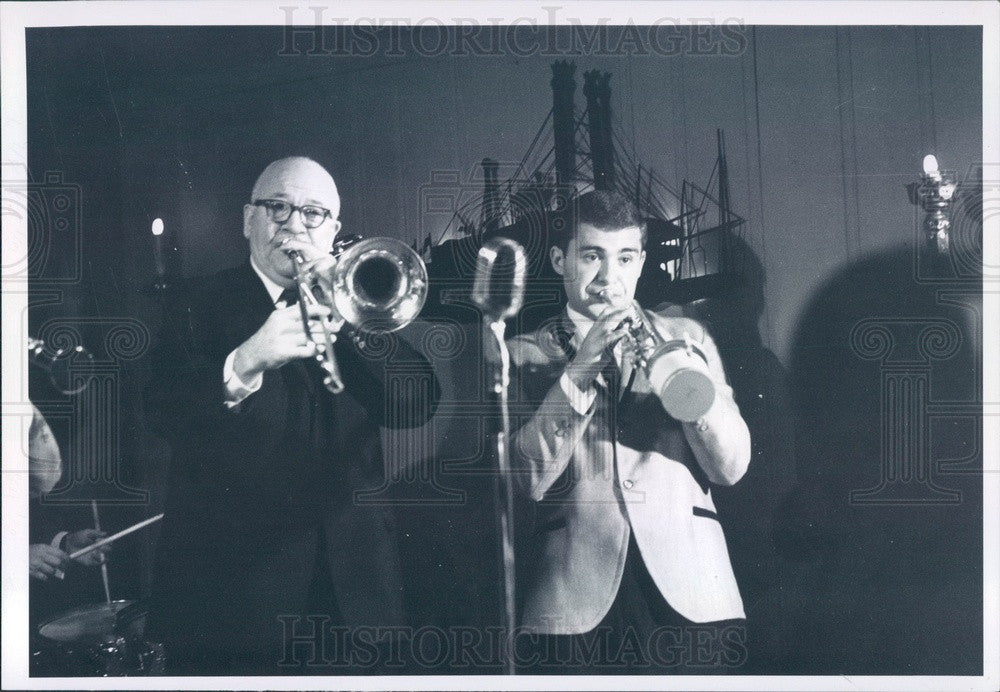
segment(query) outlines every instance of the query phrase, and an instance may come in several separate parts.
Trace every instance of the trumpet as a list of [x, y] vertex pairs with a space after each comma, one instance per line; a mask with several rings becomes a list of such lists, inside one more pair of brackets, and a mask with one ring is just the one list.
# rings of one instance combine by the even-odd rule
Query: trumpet
[[686, 331], [678, 338], [666, 340], [646, 317], [639, 303], [634, 300], [631, 305], [631, 314], [625, 319], [626, 333], [623, 352], [631, 361], [633, 366], [643, 371], [667, 413], [677, 420], [688, 422], [696, 421], [708, 412], [715, 398], [715, 388], [710, 373], [706, 354]]
[[[352, 338], [358, 343], [362, 333], [383, 334], [401, 329], [418, 316], [425, 302], [428, 288], [427, 272], [423, 261], [417, 253], [399, 240], [387, 237], [355, 239], [350, 245], [341, 244], [335, 251], [336, 263], [325, 275], [307, 267], [305, 257], [297, 250], [286, 251], [295, 264], [300, 309], [307, 338], [313, 341], [307, 305], [324, 304], [350, 325]], [[323, 337], [316, 357], [325, 372], [324, 384], [331, 393], [340, 393], [345, 389], [333, 347], [337, 336], [323, 319]]]

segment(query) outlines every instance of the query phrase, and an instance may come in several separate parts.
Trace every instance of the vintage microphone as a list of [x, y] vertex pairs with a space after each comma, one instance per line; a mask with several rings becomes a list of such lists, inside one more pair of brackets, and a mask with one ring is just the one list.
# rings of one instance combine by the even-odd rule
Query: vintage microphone
[[[496, 485], [498, 522], [501, 530], [501, 552], [504, 582], [504, 629], [512, 638], [515, 624], [513, 521], [513, 489], [509, 448], [510, 440], [510, 426], [508, 396], [510, 358], [504, 337], [506, 320], [516, 315], [523, 303], [527, 260], [523, 248], [515, 241], [502, 237], [492, 239], [483, 245], [478, 254], [477, 269], [472, 295], [473, 302], [484, 312], [484, 353], [489, 353], [486, 359], [492, 369], [492, 388], [497, 397], [501, 418], [501, 427], [496, 436], [496, 453], [499, 472]], [[512, 640], [510, 649], [505, 649], [505, 671], [512, 676], [515, 672]], [[495, 338], [496, 352], [488, 345], [491, 341], [487, 331]]]

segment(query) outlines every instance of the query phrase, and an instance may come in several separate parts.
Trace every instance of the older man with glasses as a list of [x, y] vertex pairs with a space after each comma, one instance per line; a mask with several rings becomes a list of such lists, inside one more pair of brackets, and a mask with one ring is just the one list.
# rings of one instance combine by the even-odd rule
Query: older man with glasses
[[[346, 388], [336, 395], [325, 389], [314, 342], [305, 333], [296, 287], [296, 262], [308, 268], [335, 262], [329, 253], [340, 228], [340, 198], [333, 177], [315, 161], [297, 156], [273, 162], [261, 173], [243, 210], [243, 232], [249, 243], [249, 262], [194, 283], [178, 298], [157, 351], [147, 401], [150, 417], [174, 449], [169, 490], [156, 564], [147, 638], [164, 641], [171, 671], [190, 674], [239, 674], [379, 671], [375, 645], [355, 646], [358, 633], [405, 622], [391, 508], [357, 502], [355, 492], [384, 484], [379, 426], [412, 427], [424, 422], [435, 406], [437, 386], [427, 360], [398, 340], [391, 359], [364, 351], [363, 341], [340, 337], [333, 344]], [[406, 376], [427, 377], [430, 396], [417, 401], [419, 388], [396, 388], [415, 400], [393, 403], [394, 416], [387, 419], [385, 385], [395, 362], [405, 363]], [[334, 335], [344, 324], [321, 303], [304, 306], [313, 332], [322, 320]]]

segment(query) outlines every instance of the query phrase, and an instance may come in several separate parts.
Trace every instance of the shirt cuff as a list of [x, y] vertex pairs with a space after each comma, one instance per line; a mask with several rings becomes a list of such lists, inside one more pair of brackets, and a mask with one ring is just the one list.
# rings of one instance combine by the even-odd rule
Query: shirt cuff
[[592, 386], [586, 391], [581, 390], [572, 380], [567, 373], [564, 372], [559, 381], [560, 386], [570, 403], [575, 412], [584, 417], [590, 410], [596, 398], [596, 389]]
[[263, 379], [263, 374], [259, 374], [248, 383], [244, 383], [234, 371], [235, 348], [226, 358], [223, 368], [224, 394], [224, 404], [230, 409], [235, 407], [251, 394], [260, 389]]

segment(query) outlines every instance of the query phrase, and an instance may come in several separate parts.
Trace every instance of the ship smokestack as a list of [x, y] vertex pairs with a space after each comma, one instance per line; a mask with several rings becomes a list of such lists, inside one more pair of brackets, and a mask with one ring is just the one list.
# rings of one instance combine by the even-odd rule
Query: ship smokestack
[[571, 185], [575, 177], [576, 164], [574, 104], [576, 83], [574, 79], [575, 65], [568, 61], [556, 61], [552, 66], [551, 86], [553, 94], [553, 126], [556, 180], [557, 187], [562, 189]]
[[585, 73], [584, 93], [587, 99], [588, 122], [595, 189], [610, 190], [615, 186], [614, 154], [611, 125], [610, 96], [610, 73], [602, 73], [596, 69]]

